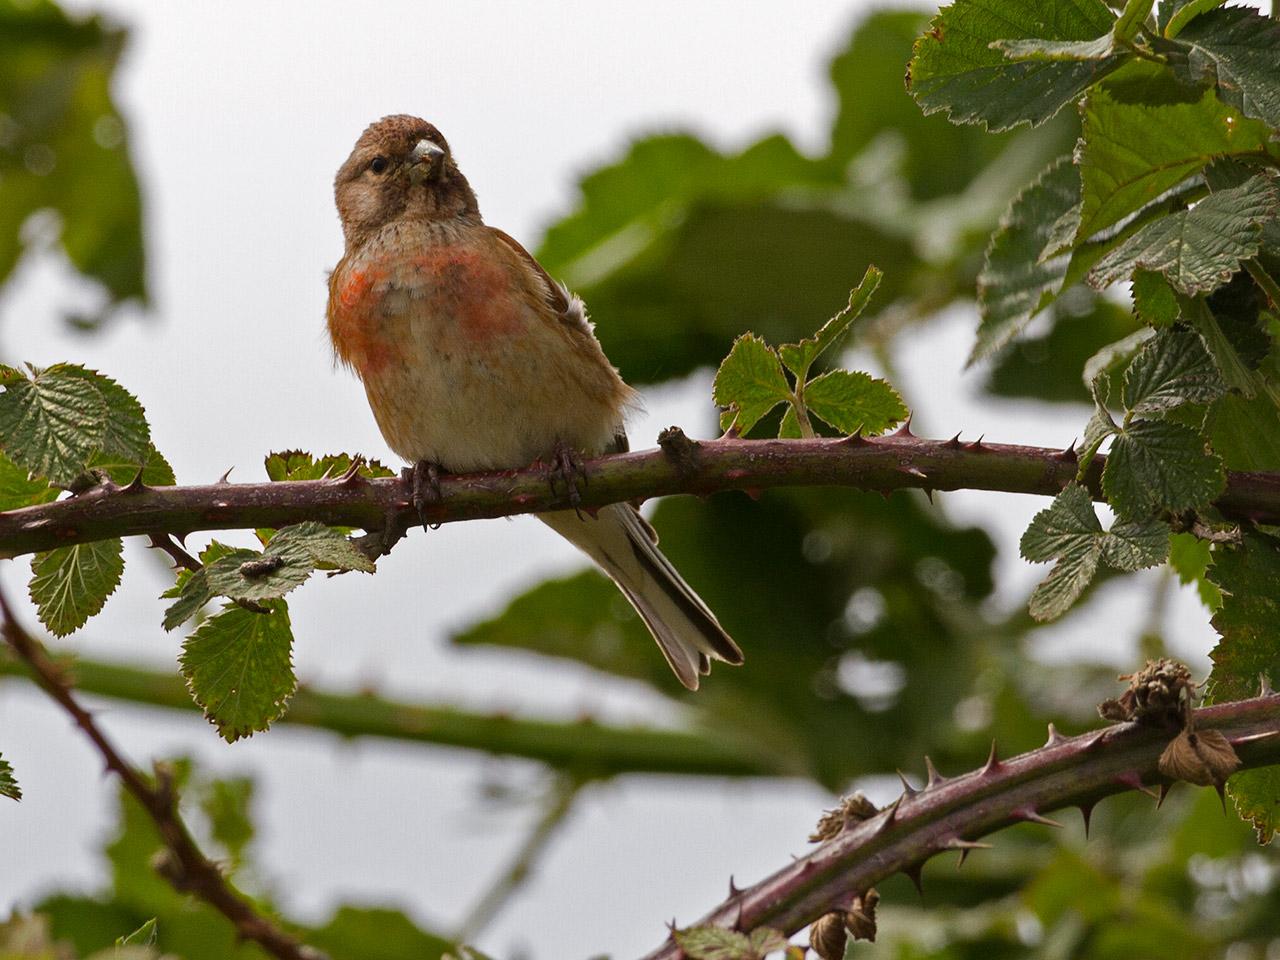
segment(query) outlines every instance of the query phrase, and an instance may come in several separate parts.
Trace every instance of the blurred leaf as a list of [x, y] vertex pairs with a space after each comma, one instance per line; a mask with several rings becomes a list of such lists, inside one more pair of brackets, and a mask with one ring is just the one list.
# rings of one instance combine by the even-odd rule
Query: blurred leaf
[[930, 30], [917, 41], [908, 72], [908, 87], [926, 114], [944, 110], [954, 123], [982, 123], [992, 131], [1004, 130], [1021, 123], [1041, 124], [1078, 97], [1087, 87], [1123, 63], [1124, 57], [1111, 57], [1098, 61], [1011, 62], [990, 44], [1003, 40], [1038, 39], [1057, 41], [1090, 41], [1110, 31], [1115, 19], [1105, 5], [1097, 0], [1053, 0], [1033, 5], [1013, 0], [958, 0], [933, 19]]
[[791, 390], [776, 353], [762, 338], [748, 333], [739, 337], [718, 370], [713, 387], [713, 399], [718, 405], [728, 409], [721, 421], [723, 429], [733, 424], [743, 436], [764, 416], [778, 404], [788, 401], [791, 396]]
[[[331, 454], [315, 457], [306, 451], [291, 450], [268, 453], [264, 464], [268, 479], [276, 482], [341, 478], [350, 468], [354, 458], [346, 453]], [[378, 461], [359, 458], [361, 463], [356, 472], [365, 478], [390, 477], [395, 476], [395, 472]]]
[[1185, 26], [1170, 46], [1184, 55], [1184, 60], [1170, 58], [1172, 66], [1189, 81], [1197, 85], [1206, 81], [1214, 83], [1219, 99], [1250, 117], [1258, 118], [1273, 127], [1280, 127], [1280, 72], [1276, 69], [1280, 60], [1280, 24], [1251, 8], [1232, 7], [1203, 13]]
[[1236, 394], [1228, 394], [1215, 403], [1210, 411], [1207, 426], [1214, 450], [1222, 459], [1226, 469], [1256, 471], [1280, 471], [1280, 412], [1271, 398], [1262, 394], [1249, 400]]
[[7, 457], [0, 453], [0, 510], [10, 510], [53, 501], [61, 492], [43, 479], [30, 477], [27, 470], [20, 468]]
[[[1216, 548], [1208, 576], [1223, 594], [1222, 604], [1211, 621], [1222, 638], [1210, 655], [1214, 665], [1209, 681], [1209, 694], [1215, 702], [1256, 697], [1262, 676], [1272, 680], [1280, 676], [1280, 597], [1275, 589], [1280, 580], [1280, 539], [1258, 531], [1246, 531], [1241, 546]], [[1241, 772], [1230, 779], [1228, 786], [1241, 816], [1252, 821], [1260, 842], [1268, 843], [1280, 827], [1280, 808], [1275, 799], [1280, 796], [1280, 773], [1274, 767]]]
[[135, 298], [146, 300], [139, 188], [128, 156], [127, 129], [111, 98], [110, 86], [126, 35], [95, 17], [74, 21], [48, 0], [0, 6], [0, 48], [6, 51], [0, 63], [0, 114], [5, 117], [4, 135], [0, 142], [0, 282], [10, 274], [21, 252], [20, 228], [34, 211], [52, 207], [61, 219], [61, 244], [75, 268], [103, 284], [113, 303]]
[[820, 328], [813, 338], [806, 338], [795, 344], [783, 344], [778, 349], [779, 358], [799, 381], [805, 381], [813, 362], [838, 341], [863, 311], [883, 278], [883, 272], [874, 266], [869, 265], [860, 283], [849, 295], [848, 304]]
[[120, 582], [124, 567], [122, 540], [114, 538], [70, 546], [35, 554], [31, 563], [33, 576], [29, 585], [29, 595], [36, 606], [39, 619], [55, 636], [66, 636], [83, 626], [87, 620], [98, 613]]
[[292, 634], [286, 604], [280, 600], [266, 600], [267, 613], [258, 613], [233, 604], [225, 604], [221, 612], [205, 621], [184, 643], [180, 660], [181, 670], [194, 697], [224, 739], [231, 742], [265, 729], [284, 712], [297, 683], [291, 661]]
[[907, 417], [907, 409], [900, 396], [886, 381], [872, 377], [865, 373], [835, 370], [817, 377], [805, 386], [805, 402], [811, 412], [844, 434], [859, 432], [869, 435], [878, 434]]
[[155, 945], [157, 940], [157, 918], [152, 918], [130, 934], [121, 937], [116, 940], [116, 946], [140, 945], [147, 946]]
[[1195, 333], [1183, 330], [1162, 330], [1139, 351], [1125, 373], [1123, 400], [1126, 410], [1135, 415], [1158, 416], [1182, 404], [1211, 402], [1225, 393], [1226, 387], [1200, 337]]
[[16, 801], [22, 799], [22, 791], [15, 778], [12, 766], [0, 756], [0, 796], [7, 797]]
[[1194, 584], [1201, 601], [1209, 611], [1217, 611], [1223, 600], [1220, 589], [1206, 575], [1211, 556], [1209, 543], [1189, 533], [1174, 533], [1170, 539], [1169, 564], [1178, 575], [1180, 582], [1185, 585]]
[[1180, 423], [1166, 421], [1136, 420], [1121, 427], [1113, 442], [1103, 473], [1103, 486], [1109, 503], [1122, 518], [1143, 518], [1159, 510], [1179, 512], [1203, 506], [1219, 495], [1225, 486], [1225, 474], [1220, 458], [1205, 449], [1204, 440], [1195, 430]]
[[974, 347], [969, 359], [970, 364], [1000, 349], [1030, 322], [1031, 318], [1059, 293], [1070, 257], [1062, 255], [1040, 260], [1052, 238], [1054, 225], [1076, 207], [1080, 200], [1080, 175], [1068, 155], [1058, 159], [1012, 201], [987, 249], [984, 266], [978, 277], [978, 303], [982, 318]]
[[1090, 91], [1083, 108], [1082, 138], [1076, 158], [1082, 177], [1082, 211], [1076, 239], [1083, 240], [1135, 213], [1200, 170], [1215, 157], [1263, 152], [1270, 132], [1261, 122], [1240, 117], [1237, 111], [1220, 103], [1210, 89], [1202, 91], [1182, 86], [1162, 66], [1134, 61]]
[[1208, 292], [1228, 282], [1232, 274], [1241, 269], [1241, 262], [1257, 255], [1262, 237], [1261, 222], [1276, 215], [1279, 196], [1268, 178], [1260, 176], [1239, 187], [1213, 193], [1188, 210], [1173, 212], [1150, 223], [1101, 257], [1087, 275], [1088, 283], [1100, 289], [1118, 281], [1129, 279], [1137, 270], [1160, 271], [1178, 291], [1190, 296]]
[[309, 945], [328, 954], [334, 960], [437, 960], [454, 947], [452, 942], [422, 931], [401, 912], [387, 909], [373, 909], [346, 906], [339, 908], [327, 924], [311, 932], [306, 938]]
[[253, 797], [254, 783], [248, 777], [214, 779], [203, 792], [201, 807], [209, 822], [212, 837], [229, 854], [231, 872], [237, 871], [244, 860], [246, 850], [256, 832], [250, 816], [250, 807]]
[[785, 949], [788, 942], [786, 937], [767, 927], [758, 928], [749, 935], [720, 927], [704, 926], [672, 931], [673, 938], [690, 960], [763, 960], [769, 954]]

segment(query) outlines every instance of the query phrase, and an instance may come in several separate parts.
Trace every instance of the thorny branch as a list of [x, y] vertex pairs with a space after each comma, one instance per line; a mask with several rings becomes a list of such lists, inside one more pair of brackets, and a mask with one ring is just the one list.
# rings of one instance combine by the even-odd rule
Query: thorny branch
[[159, 870], [178, 891], [194, 894], [225, 916], [234, 926], [240, 938], [256, 942], [271, 956], [284, 960], [319, 960], [323, 955], [301, 944], [260, 913], [229, 883], [217, 866], [199, 850], [178, 810], [178, 802], [171, 780], [160, 766], [154, 782], [150, 782], [120, 754], [89, 713], [77, 701], [59, 669], [36, 640], [18, 623], [4, 594], [0, 592], [0, 630], [17, 656], [29, 666], [39, 686], [68, 713], [101, 755], [108, 770], [117, 776], [154, 822], [168, 852]]
[[[994, 743], [989, 761], [979, 770], [953, 778], [941, 777], [929, 762], [926, 786], [917, 790], [904, 781], [905, 792], [893, 804], [868, 819], [850, 825], [834, 839], [749, 888], [739, 890], [730, 885], [730, 897], [692, 926], [716, 926], [745, 931], [768, 925], [790, 935], [830, 912], [848, 910], [855, 898], [895, 873], [904, 873], [919, 886], [924, 863], [939, 853], [955, 849], [963, 860], [980, 837], [1022, 821], [1058, 825], [1044, 814], [1072, 805], [1081, 809], [1087, 826], [1092, 807], [1105, 796], [1168, 782], [1157, 770], [1171, 733], [1131, 722], [1067, 738], [1050, 726], [1048, 741], [1040, 748], [1007, 760], [999, 760]], [[1234, 748], [1244, 768], [1280, 763], [1280, 695], [1268, 693], [1261, 697], [1207, 707], [1193, 712], [1195, 730], [1219, 730]], [[643, 960], [684, 960], [679, 946], [670, 939]]]
[[[846, 486], [885, 492], [906, 488], [933, 490], [978, 489], [1053, 496], [1075, 477], [1079, 465], [1074, 451], [973, 441], [924, 439], [910, 433], [909, 425], [896, 433], [876, 438], [693, 441], [676, 427], [662, 433], [661, 449], [606, 456], [585, 462], [578, 506], [587, 510], [616, 502], [676, 494], [704, 495], [726, 490], [758, 491], [781, 486]], [[394, 479], [369, 480], [354, 472], [333, 480], [173, 487], [118, 486], [106, 482], [70, 498], [0, 514], [0, 556], [8, 557], [119, 536], [172, 534], [180, 537], [198, 530], [279, 527], [307, 519], [377, 531], [388, 523], [412, 526], [419, 521], [404, 483]], [[569, 508], [566, 494], [551, 487], [546, 467], [536, 464], [525, 469], [441, 477], [439, 499], [424, 506], [428, 522], [439, 523]], [[1215, 507], [1232, 519], [1280, 523], [1280, 474], [1232, 472]], [[1095, 457], [1084, 478], [1096, 498], [1105, 457]]]

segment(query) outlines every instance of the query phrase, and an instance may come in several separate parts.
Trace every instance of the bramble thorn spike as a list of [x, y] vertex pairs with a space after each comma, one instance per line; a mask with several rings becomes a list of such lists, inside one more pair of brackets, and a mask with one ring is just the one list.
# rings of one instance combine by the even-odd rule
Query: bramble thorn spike
[[1091, 815], [1094, 807], [1094, 803], [1082, 803], [1077, 806], [1082, 815], [1085, 834], [1086, 839], [1088, 839], [1090, 829]]
[[927, 781], [924, 789], [929, 790], [946, 782], [947, 778], [940, 775], [937, 770], [930, 757], [926, 754], [925, 759], [927, 774]]
[[353, 457], [349, 465], [343, 474], [331, 481], [337, 486], [344, 487], [354, 487], [359, 486], [363, 483], [364, 479], [359, 471], [364, 462], [362, 456], [357, 455]]
[[1127, 788], [1141, 792], [1157, 800], [1159, 795], [1149, 787], [1144, 785], [1139, 774], [1135, 771], [1128, 771], [1119, 774], [1114, 778], [1115, 782]]
[[884, 815], [882, 822], [878, 825], [875, 832], [880, 833], [887, 829], [895, 820], [903, 797], [901, 795], [881, 811]]
[[961, 446], [960, 439], [961, 433], [959, 431], [944, 444], [952, 449], [956, 449]]
[[1222, 782], [1216, 782], [1213, 785], [1219, 796], [1224, 816], [1227, 816], [1227, 810], [1225, 802], [1225, 784]]
[[929, 487], [921, 488], [932, 506], [934, 503], [934, 490]]
[[1044, 746], [1047, 747], [1055, 746], [1066, 741], [1067, 738], [1060, 734], [1053, 722], [1048, 723], [1048, 734], [1046, 742]]
[[147, 487], [143, 482], [143, 468], [140, 466], [137, 472], [127, 486], [120, 491], [125, 494], [134, 494], [143, 492]]
[[922, 873], [923, 867], [923, 863], [918, 863], [904, 868], [900, 871], [910, 880], [915, 887], [919, 895], [923, 897]]
[[861, 425], [852, 433], [844, 438], [842, 442], [854, 446], [867, 444], [870, 441], [863, 435]]
[[1025, 806], [1012, 811], [1010, 816], [1014, 819], [1046, 826], [1061, 828], [1063, 824], [1050, 818], [1045, 817], [1037, 812], [1032, 806]]
[[1058, 453], [1057, 459], [1067, 462], [1074, 462], [1079, 458], [1075, 448], [1077, 441], [1074, 439], [1068, 446]]
[[1157, 811], [1161, 808], [1165, 799], [1170, 792], [1173, 786], [1173, 782], [1161, 783], [1159, 789], [1159, 795], [1157, 801]]
[[896, 437], [914, 437], [911, 428], [913, 415], [909, 414], [902, 424], [892, 435]]
[[908, 799], [916, 795], [918, 791], [911, 784], [900, 769], [896, 771], [901, 783], [903, 787], [903, 792], [902, 797]]
[[731, 875], [729, 879], [729, 897], [731, 899], [740, 895], [742, 891], [736, 885], [734, 877]]
[[989, 776], [999, 771], [1003, 766], [998, 757], [996, 740], [993, 740], [987, 761], [979, 772], [979, 776]]

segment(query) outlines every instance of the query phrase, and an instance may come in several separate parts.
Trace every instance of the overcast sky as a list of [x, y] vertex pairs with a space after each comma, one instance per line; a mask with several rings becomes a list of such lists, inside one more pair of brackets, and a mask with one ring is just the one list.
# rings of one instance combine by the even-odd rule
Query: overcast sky
[[[323, 332], [324, 276], [342, 250], [331, 194], [332, 175], [365, 124], [387, 113], [416, 112], [439, 125], [479, 195], [485, 218], [534, 248], [542, 228], [572, 207], [576, 176], [619, 154], [634, 135], [687, 127], [729, 149], [781, 128], [805, 150], [822, 150], [834, 105], [824, 71], [864, 6], [858, 4], [590, 3], [181, 4], [130, 0], [76, 3], [74, 9], [104, 9], [134, 31], [117, 83], [145, 193], [154, 308], [147, 315], [123, 316], [100, 337], [77, 337], [55, 320], [61, 310], [93, 298], [56, 259], [28, 260], [0, 303], [6, 357], [44, 363], [66, 360], [100, 368], [135, 391], [147, 406], [156, 442], [186, 483], [210, 482], [234, 465], [232, 479], [261, 480], [261, 458], [270, 449], [357, 450], [391, 461], [354, 378], [334, 368]], [[395, 904], [442, 930], [459, 920], [519, 839], [533, 807], [489, 809], [478, 798], [485, 782], [536, 783], [533, 766], [485, 761], [463, 753], [371, 743], [341, 744], [324, 735], [279, 729], [229, 748], [200, 719], [105, 705], [103, 722], [135, 761], [186, 752], [216, 770], [252, 772], [259, 780], [260, 863], [288, 910], [317, 920], [340, 900]], [[667, 704], [637, 687], [570, 666], [484, 652], [452, 653], [440, 642], [445, 631], [491, 610], [514, 591], [581, 565], [573, 550], [529, 519], [450, 525], [402, 544], [374, 578], [348, 576], [313, 584], [291, 596], [299, 676], [335, 688], [374, 686], [398, 696], [564, 714], [587, 710], [616, 719], [676, 720]], [[479, 941], [498, 956], [526, 946], [538, 960], [641, 953], [659, 942], [672, 915], [688, 922], [722, 898], [729, 874], [752, 881], [802, 851], [816, 812], [830, 799], [811, 785], [632, 778], [588, 794], [529, 891]], [[18, 771], [27, 799], [0, 809], [0, 913], [49, 889], [97, 883], [102, 871], [92, 855], [110, 822], [111, 797], [94, 758], [63, 717], [32, 691], [0, 687], [0, 747]], [[976, 403], [976, 382], [956, 368], [971, 339], [973, 317], [959, 312], [912, 338], [900, 383], [929, 433], [984, 429], [995, 440], [1065, 445], [1080, 433], [1086, 412]], [[144, 660], [174, 670], [179, 637], [162, 633], [157, 595], [168, 579], [156, 557], [130, 545], [124, 587], [71, 646], [93, 657]], [[1018, 562], [1015, 539], [1042, 501], [957, 493], [939, 498], [953, 517], [994, 525], [1013, 595], [1044, 573]], [[650, 447], [659, 427], [674, 422], [706, 436], [713, 428], [708, 372], [646, 396], [648, 414], [632, 427], [633, 448]], [[1178, 600], [1179, 650], [1202, 658], [1208, 638], [1203, 612], [1186, 597]], [[1146, 611], [1112, 590], [1102, 600], [1114, 637]], [[1049, 653], [1063, 652], [1098, 631], [1072, 622], [1046, 634]], [[25, 595], [25, 563], [0, 572], [12, 596]]]

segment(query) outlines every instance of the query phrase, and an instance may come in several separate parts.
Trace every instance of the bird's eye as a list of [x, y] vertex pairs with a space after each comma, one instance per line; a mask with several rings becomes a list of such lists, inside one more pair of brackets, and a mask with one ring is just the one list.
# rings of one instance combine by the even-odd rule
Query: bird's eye
[[370, 169], [376, 174], [381, 174], [387, 170], [389, 163], [386, 157], [382, 156], [377, 156], [370, 162]]

